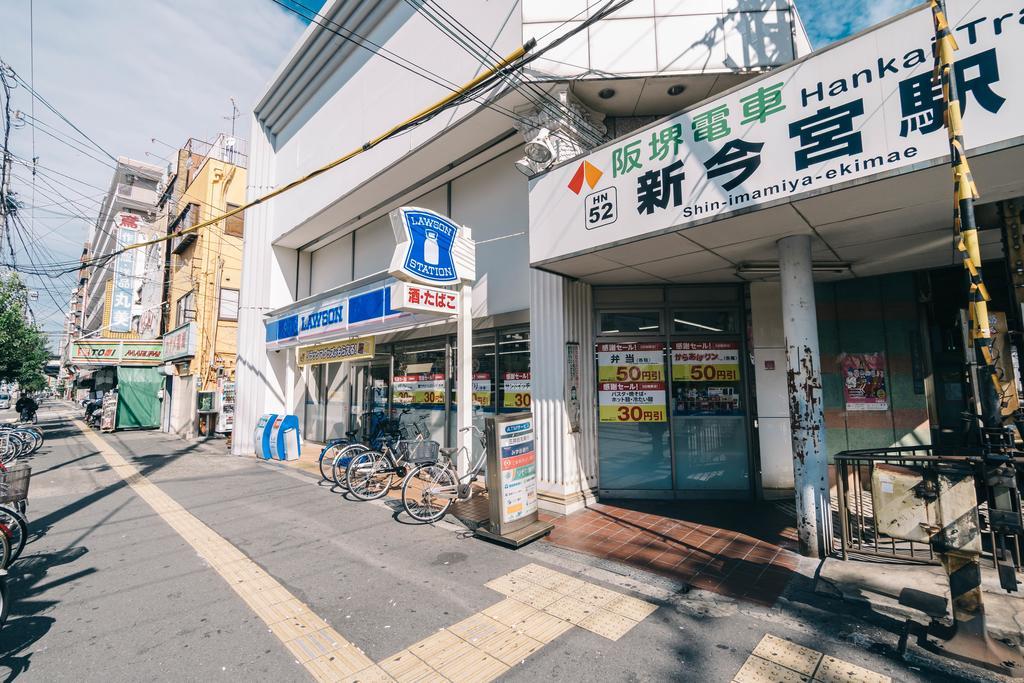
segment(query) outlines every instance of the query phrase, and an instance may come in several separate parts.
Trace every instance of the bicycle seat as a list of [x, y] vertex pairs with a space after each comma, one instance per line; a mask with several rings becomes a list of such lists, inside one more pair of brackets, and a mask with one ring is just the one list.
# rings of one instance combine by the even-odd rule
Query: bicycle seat
[[349, 438], [352, 438], [358, 434], [359, 430], [355, 429], [357, 430], [350, 430], [345, 432], [345, 436]]
[[459, 449], [456, 447], [447, 448], [445, 447], [440, 447], [439, 452], [444, 455], [451, 455], [457, 453]]

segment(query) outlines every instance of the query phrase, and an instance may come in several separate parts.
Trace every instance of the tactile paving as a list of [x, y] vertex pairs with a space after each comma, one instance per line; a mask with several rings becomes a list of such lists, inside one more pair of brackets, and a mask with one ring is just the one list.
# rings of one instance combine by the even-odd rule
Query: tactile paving
[[823, 683], [890, 683], [891, 678], [845, 661], [829, 656], [824, 656], [814, 675], [814, 680]]
[[638, 622], [643, 620], [657, 609], [657, 606], [642, 600], [621, 594], [615, 598], [603, 605], [604, 609]]
[[805, 683], [810, 681], [810, 677], [802, 674], [770, 661], [751, 655], [733, 678], [734, 683]]
[[520, 663], [543, 646], [544, 644], [520, 632], [509, 630], [495, 635], [478, 645], [484, 651], [510, 667]]
[[766, 634], [751, 653], [761, 658], [808, 676], [812, 676], [823, 655], [817, 651], [797, 644], [770, 634]]
[[591, 615], [580, 621], [577, 625], [581, 627], [611, 640], [616, 641], [635, 626], [638, 622], [608, 611], [596, 608]]
[[533, 615], [514, 625], [514, 629], [542, 643], [547, 644], [574, 626], [570, 622], [560, 619], [546, 612], [535, 612]]
[[424, 662], [407, 650], [404, 650], [380, 662], [378, 666], [399, 683], [443, 683], [447, 680]]
[[507, 598], [483, 610], [484, 614], [507, 626], [513, 626], [521, 622], [538, 613], [538, 610], [522, 602], [511, 598]]
[[566, 596], [546, 607], [544, 611], [560, 619], [577, 625], [584, 619], [591, 615], [597, 608], [574, 598]]
[[500, 633], [505, 633], [509, 631], [509, 627], [481, 612], [451, 626], [447, 630], [477, 647], [482, 642]]

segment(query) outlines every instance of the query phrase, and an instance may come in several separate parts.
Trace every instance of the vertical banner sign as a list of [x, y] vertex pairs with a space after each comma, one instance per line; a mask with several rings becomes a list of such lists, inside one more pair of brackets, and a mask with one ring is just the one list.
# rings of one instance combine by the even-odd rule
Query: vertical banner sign
[[500, 462], [501, 484], [501, 520], [502, 524], [518, 521], [537, 511], [536, 460], [532, 414], [523, 418], [499, 424], [497, 445]]
[[565, 384], [566, 394], [565, 399], [570, 431], [579, 432], [580, 410], [579, 392], [580, 386], [580, 344], [576, 342], [567, 342], [566, 349]]
[[502, 408], [528, 409], [531, 404], [531, 372], [504, 372], [502, 376], [502, 385], [503, 395]]
[[[118, 255], [114, 263], [113, 284], [110, 308], [109, 329], [113, 332], [129, 332], [131, 328], [132, 307], [135, 295], [134, 290], [136, 257], [140, 250], [129, 250]], [[122, 212], [117, 215], [115, 222], [117, 229], [117, 243], [119, 250], [138, 242], [138, 216]]]
[[839, 359], [844, 386], [845, 407], [847, 411], [885, 411], [889, 409], [888, 395], [885, 378], [885, 353], [857, 353], [855, 354], [841, 354]]
[[116, 418], [119, 396], [117, 390], [108, 392], [103, 396], [101, 408], [100, 427], [102, 432], [115, 432]]
[[689, 341], [671, 343], [671, 365], [674, 390], [673, 415], [741, 415], [740, 388], [739, 341]]
[[599, 415], [600, 422], [619, 423], [663, 422], [667, 420], [665, 362], [665, 346], [660, 343], [597, 343]]

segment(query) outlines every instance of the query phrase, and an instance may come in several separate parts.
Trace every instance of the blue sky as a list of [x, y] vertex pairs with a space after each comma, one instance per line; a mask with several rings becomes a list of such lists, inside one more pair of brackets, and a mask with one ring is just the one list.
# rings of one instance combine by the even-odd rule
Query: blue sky
[[817, 49], [867, 28], [921, 3], [916, 0], [794, 0], [805, 25], [813, 47]]

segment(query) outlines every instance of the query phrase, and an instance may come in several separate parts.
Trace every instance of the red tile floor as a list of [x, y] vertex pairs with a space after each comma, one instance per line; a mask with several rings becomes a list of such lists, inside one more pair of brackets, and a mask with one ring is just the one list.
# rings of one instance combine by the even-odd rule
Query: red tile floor
[[615, 501], [593, 504], [585, 510], [563, 517], [547, 518], [556, 526], [546, 541], [587, 554], [620, 562], [688, 583], [694, 587], [765, 605], [772, 605], [785, 588], [797, 567], [796, 534], [793, 522], [784, 512], [768, 503]]

